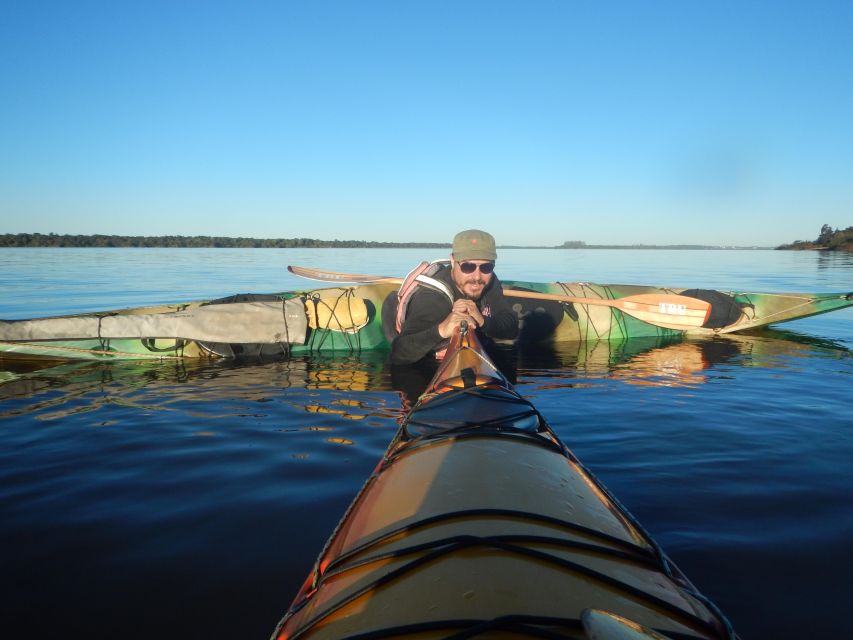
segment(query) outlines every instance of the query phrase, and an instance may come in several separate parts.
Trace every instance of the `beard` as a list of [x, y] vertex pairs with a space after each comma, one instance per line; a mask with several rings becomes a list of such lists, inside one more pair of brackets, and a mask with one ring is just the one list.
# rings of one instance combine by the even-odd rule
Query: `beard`
[[486, 286], [486, 282], [478, 278], [473, 278], [464, 282], [461, 290], [467, 299], [475, 301], [479, 300], [481, 298]]

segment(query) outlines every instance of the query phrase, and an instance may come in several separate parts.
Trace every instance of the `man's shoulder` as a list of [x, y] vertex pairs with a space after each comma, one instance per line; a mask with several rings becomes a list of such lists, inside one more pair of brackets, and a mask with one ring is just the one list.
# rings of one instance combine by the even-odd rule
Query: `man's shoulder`
[[449, 263], [439, 263], [438, 268], [435, 272], [432, 277], [446, 283], [452, 283], [451, 272], [451, 267]]
[[[451, 275], [451, 269], [449, 264], [439, 264], [437, 270], [431, 273], [419, 282], [420, 286], [417, 287], [415, 294], [426, 293], [437, 295], [447, 300], [451, 297], [454, 297], [454, 286]], [[435, 284], [430, 284], [431, 280]]]
[[444, 285], [447, 291], [442, 290], [439, 286], [431, 285], [427, 283], [419, 283], [419, 286], [411, 293], [412, 301], [417, 300], [431, 300], [435, 299], [442, 300], [449, 303], [448, 291], [452, 295], [453, 290], [449, 283], [439, 278], [434, 278], [439, 284]]

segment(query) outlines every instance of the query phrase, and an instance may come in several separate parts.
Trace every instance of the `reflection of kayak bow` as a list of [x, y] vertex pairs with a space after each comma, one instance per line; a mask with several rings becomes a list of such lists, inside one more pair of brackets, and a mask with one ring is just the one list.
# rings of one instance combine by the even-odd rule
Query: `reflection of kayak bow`
[[280, 640], [301, 638], [470, 637], [631, 638], [736, 638], [727, 621], [680, 573], [648, 535], [560, 441], [532, 404], [520, 397], [482, 351], [473, 333], [456, 334], [426, 394], [408, 415], [383, 458], [342, 519], [273, 637]]

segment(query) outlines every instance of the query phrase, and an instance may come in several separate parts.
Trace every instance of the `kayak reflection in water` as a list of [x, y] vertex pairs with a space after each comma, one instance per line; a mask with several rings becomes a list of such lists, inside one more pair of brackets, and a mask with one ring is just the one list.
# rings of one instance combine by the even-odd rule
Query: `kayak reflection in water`
[[441, 357], [448, 340], [464, 321], [476, 328], [481, 339], [514, 339], [518, 333], [518, 318], [504, 295], [502, 287], [494, 271], [497, 256], [494, 237], [484, 231], [472, 229], [456, 233], [449, 262], [422, 263], [408, 275], [400, 289], [386, 302], [384, 324], [391, 340], [391, 362], [395, 364], [410, 364], [435, 355]]

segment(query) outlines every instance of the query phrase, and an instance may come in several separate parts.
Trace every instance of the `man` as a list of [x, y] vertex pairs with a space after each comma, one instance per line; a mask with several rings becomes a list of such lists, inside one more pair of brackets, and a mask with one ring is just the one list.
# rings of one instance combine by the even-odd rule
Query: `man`
[[400, 301], [405, 313], [399, 335], [393, 339], [391, 347], [391, 363], [396, 364], [414, 363], [439, 351], [463, 321], [489, 338], [512, 339], [518, 335], [518, 318], [503, 294], [501, 285], [493, 270], [497, 258], [494, 238], [486, 232], [472, 229], [460, 232], [454, 237], [450, 265], [443, 267], [432, 275], [438, 286], [421, 285], [416, 288], [407, 302]]

